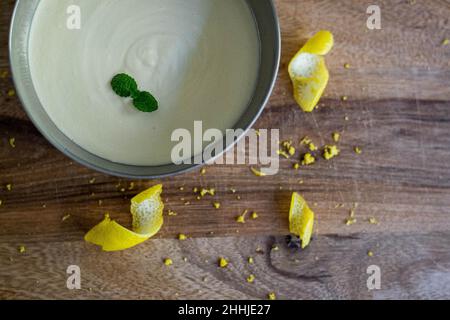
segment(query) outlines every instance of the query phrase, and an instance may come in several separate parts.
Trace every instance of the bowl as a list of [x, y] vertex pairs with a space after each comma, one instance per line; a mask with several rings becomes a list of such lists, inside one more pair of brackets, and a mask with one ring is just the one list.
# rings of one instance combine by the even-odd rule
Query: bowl
[[[9, 43], [9, 53], [13, 78], [17, 93], [28, 116], [44, 137], [56, 148], [75, 161], [89, 168], [111, 175], [134, 179], [154, 179], [183, 173], [197, 168], [203, 164], [186, 164], [178, 165], [171, 163], [158, 166], [138, 166], [116, 163], [100, 157], [85, 150], [72, 141], [60, 131], [47, 114], [38, 97], [32, 81], [29, 62], [28, 45], [29, 36], [33, 17], [40, 0], [17, 0], [11, 23]], [[259, 34], [260, 52], [260, 63], [257, 81], [252, 98], [240, 120], [231, 129], [243, 129], [243, 133], [227, 144], [223, 138], [223, 152], [214, 156], [219, 157], [238, 142], [254, 124], [261, 114], [272, 92], [277, 76], [280, 61], [281, 49], [281, 40], [279, 24], [275, 8], [272, 0], [242, 0], [247, 2], [253, 14]]]

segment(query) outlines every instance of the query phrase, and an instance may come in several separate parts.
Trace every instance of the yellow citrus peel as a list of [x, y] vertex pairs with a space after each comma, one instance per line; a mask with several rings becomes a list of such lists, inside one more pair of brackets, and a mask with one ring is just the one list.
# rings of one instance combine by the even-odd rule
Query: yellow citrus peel
[[289, 74], [293, 84], [294, 92], [294, 98], [301, 108], [306, 112], [312, 112], [317, 105], [329, 81], [329, 73], [325, 63], [324, 56], [328, 54], [334, 45], [334, 38], [331, 32], [323, 30], [314, 35], [300, 50], [291, 61], [288, 68]]
[[313, 230], [314, 222], [314, 213], [308, 206], [305, 200], [297, 193], [293, 193], [291, 201], [289, 216], [289, 222], [290, 232], [295, 235], [299, 236], [302, 242], [302, 249], [309, 245]]
[[104, 220], [90, 230], [84, 237], [85, 241], [101, 246], [104, 251], [118, 251], [127, 249], [135, 246], [147, 240], [156, 234], [162, 226], [163, 222], [163, 213], [164, 205], [161, 199], [162, 185], [156, 185], [141, 193], [131, 199], [131, 207], [130, 209], [132, 217], [132, 231], [111, 220], [108, 214], [105, 216]]

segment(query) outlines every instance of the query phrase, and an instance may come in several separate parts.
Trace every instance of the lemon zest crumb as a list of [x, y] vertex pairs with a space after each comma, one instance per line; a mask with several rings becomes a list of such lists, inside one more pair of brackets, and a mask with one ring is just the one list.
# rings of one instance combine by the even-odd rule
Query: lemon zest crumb
[[200, 196], [203, 197], [207, 195], [215, 196], [215, 189], [213, 188], [208, 189], [204, 188], [203, 187], [200, 191]]
[[178, 236], [178, 239], [181, 241], [183, 241], [187, 239], [187, 236], [184, 234], [180, 233]]
[[9, 138], [9, 143], [12, 148], [15, 148], [16, 146], [15, 141], [16, 141], [14, 137], [10, 137], [12, 138]]
[[303, 158], [302, 163], [303, 166], [311, 165], [315, 163], [316, 160], [314, 156], [310, 153], [306, 153]]
[[339, 155], [340, 153], [340, 151], [336, 145], [328, 145], [326, 146], [325, 146], [323, 155], [326, 160], [329, 160]]
[[171, 210], [168, 211], [168, 216], [177, 216], [177, 213]]
[[312, 143], [312, 140], [307, 136], [305, 136], [300, 142], [300, 144], [306, 145], [310, 145], [308, 144]]
[[339, 132], [336, 132], [332, 133], [332, 138], [336, 143], [339, 142], [340, 138], [340, 134]]
[[317, 146], [312, 142], [308, 144], [308, 147], [310, 151], [314, 151], [318, 150]]
[[236, 222], [241, 223], [245, 223], [245, 218], [248, 212], [248, 210], [245, 210], [242, 214], [236, 217]]
[[295, 147], [291, 146], [290, 146], [288, 150], [288, 152], [290, 156], [294, 156], [296, 152], [296, 151]]
[[26, 247], [22, 245], [18, 247], [18, 252], [21, 253], [25, 253], [26, 251]]
[[169, 266], [173, 265], [173, 260], [171, 258], [167, 258], [164, 260], [164, 264], [167, 266]]
[[273, 292], [272, 292], [268, 294], [268, 299], [271, 300], [276, 300], [276, 294]]
[[215, 202], [214, 201], [213, 206], [215, 209], [220, 209], [221, 205], [219, 202]]
[[218, 264], [220, 268], [226, 268], [228, 266], [228, 262], [225, 258], [221, 257], [220, 256]]
[[277, 150], [277, 154], [287, 159], [291, 158], [290, 157], [289, 154], [282, 150]]
[[247, 282], [249, 283], [253, 283], [255, 279], [255, 276], [252, 274], [250, 274], [247, 278]]
[[255, 176], [262, 177], [266, 176], [266, 174], [262, 172], [261, 171], [256, 169], [252, 167], [250, 168], [252, 172]]

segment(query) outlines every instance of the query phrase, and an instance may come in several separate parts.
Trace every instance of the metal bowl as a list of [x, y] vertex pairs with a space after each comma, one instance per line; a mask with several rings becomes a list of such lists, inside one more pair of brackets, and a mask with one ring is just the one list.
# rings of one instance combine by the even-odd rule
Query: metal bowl
[[[28, 49], [29, 35], [33, 17], [40, 0], [17, 0], [11, 24], [9, 46], [10, 59], [13, 77], [17, 92], [30, 119], [46, 139], [59, 150], [72, 159], [85, 166], [104, 173], [121, 177], [151, 179], [179, 174], [197, 168], [199, 164], [190, 164], [176, 165], [172, 163], [159, 166], [136, 166], [117, 163], [102, 158], [83, 149], [62, 133], [52, 121], [41, 104], [32, 82], [29, 63]], [[253, 13], [259, 33], [260, 49], [260, 64], [257, 84], [252, 98], [244, 114], [239, 121], [235, 124], [234, 129], [243, 129], [245, 133], [251, 128], [262, 112], [269, 98], [274, 86], [278, 71], [281, 51], [281, 41], [280, 30], [275, 8], [272, 0], [246, 0]], [[243, 134], [228, 145], [224, 145], [224, 150], [231, 148], [245, 134]]]

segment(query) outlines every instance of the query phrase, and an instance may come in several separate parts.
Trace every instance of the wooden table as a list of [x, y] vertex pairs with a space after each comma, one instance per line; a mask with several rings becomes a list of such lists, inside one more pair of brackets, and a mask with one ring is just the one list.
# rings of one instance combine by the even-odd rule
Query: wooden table
[[[272, 177], [255, 177], [246, 166], [210, 166], [205, 175], [195, 172], [157, 181], [135, 181], [132, 190], [128, 181], [98, 173], [78, 165], [56, 150], [39, 134], [25, 114], [17, 97], [7, 95], [13, 85], [9, 74], [0, 80], [0, 234], [0, 298], [13, 299], [25, 298], [216, 299], [264, 299], [272, 290], [281, 299], [338, 298], [450, 298], [450, 46], [442, 45], [443, 39], [450, 37], [450, 3], [446, 1], [378, 1], [382, 11], [382, 29], [371, 31], [366, 26], [368, 3], [355, 0], [277, 0], [277, 6], [282, 26], [283, 54], [276, 90], [255, 128], [281, 128], [281, 139], [297, 141], [307, 134], [320, 146], [331, 142], [332, 131], [342, 132], [341, 155], [333, 161], [319, 160], [315, 165], [295, 171], [291, 166], [301, 155], [282, 160], [280, 173]], [[158, 182], [163, 183], [166, 208], [177, 212], [178, 216], [166, 216], [164, 225], [157, 237], [125, 252], [105, 253], [83, 241], [83, 235], [108, 212], [123, 225], [130, 226], [129, 197]], [[312, 114], [304, 114], [294, 102], [286, 69], [288, 61], [309, 36], [321, 29], [329, 29], [335, 34], [336, 46], [327, 59], [332, 79], [319, 108]], [[306, 250], [289, 249], [286, 245], [289, 199], [292, 191], [298, 191], [307, 199], [317, 216], [314, 240]], [[14, 0], [1, 1], [0, 20], [0, 71], [8, 71], [7, 37]], [[81, 267], [82, 290], [67, 290], [66, 284], [68, 265], [77, 265]], [[213, 197], [197, 201], [192, 191], [193, 187], [215, 187], [221, 210], [212, 208]], [[381, 268], [381, 290], [368, 291], [366, 284], [370, 264]], [[259, 218], [242, 225], [236, 223], [235, 217], [246, 209], [258, 211]], [[349, 227], [345, 223], [355, 202], [357, 222]], [[227, 269], [217, 268], [217, 259], [221, 256], [227, 257], [231, 263]], [[175, 264], [168, 268], [162, 264], [164, 257], [171, 257]], [[176, 240], [178, 232], [189, 235], [188, 241]], [[249, 273], [257, 278], [252, 285], [246, 282]], [[380, 224], [369, 224], [369, 217], [375, 217]], [[353, 150], [356, 145], [363, 149], [359, 156]], [[256, 260], [252, 266], [246, 262], [251, 255]], [[20, 245], [26, 246], [26, 253], [17, 252]], [[15, 148], [10, 147], [9, 138], [15, 138]], [[12, 191], [6, 191], [6, 184], [12, 184]]]

